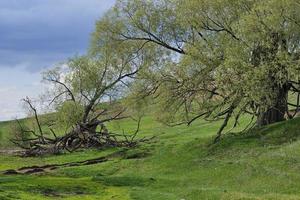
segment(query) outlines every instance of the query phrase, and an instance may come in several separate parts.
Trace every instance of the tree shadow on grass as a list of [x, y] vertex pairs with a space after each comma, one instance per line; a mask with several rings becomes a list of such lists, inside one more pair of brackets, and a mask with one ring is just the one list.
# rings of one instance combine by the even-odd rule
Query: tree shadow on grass
[[209, 153], [213, 154], [221, 151], [224, 152], [230, 150], [249, 150], [249, 151], [253, 148], [270, 147], [274, 147], [289, 143], [292, 143], [300, 139], [300, 118], [282, 122], [281, 122], [258, 128], [253, 128], [245, 132], [235, 133], [229, 133], [224, 136], [218, 143], [214, 144], [207, 144], [207, 149]]
[[135, 187], [135, 186], [139, 187], [143, 187], [151, 184], [155, 182], [156, 180], [153, 178], [136, 177], [132, 176], [95, 176], [92, 180], [92, 181], [99, 182], [107, 186], [116, 186], [120, 187], [124, 186], [129, 187]]

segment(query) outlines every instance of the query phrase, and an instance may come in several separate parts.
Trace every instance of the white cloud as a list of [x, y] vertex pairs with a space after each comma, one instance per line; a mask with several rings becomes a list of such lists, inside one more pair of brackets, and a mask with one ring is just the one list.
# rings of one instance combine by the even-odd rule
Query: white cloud
[[41, 94], [43, 90], [43, 86], [40, 82], [41, 77], [39, 73], [31, 73], [21, 68], [4, 68], [0, 70], [1, 77], [0, 82], [0, 121], [6, 120], [10, 120], [16, 117], [20, 118], [25, 116], [25, 113], [22, 107], [21, 99], [27, 96], [33, 98], [37, 98]]
[[72, 55], [84, 53], [88, 45], [90, 32], [93, 31], [95, 21], [109, 8], [114, 4], [115, 0], [22, 0], [0, 0], [0, 93], [0, 121], [5, 120], [9, 120], [16, 117], [24, 117], [24, 111], [21, 105], [20, 100], [26, 96], [35, 97], [42, 93], [42, 86], [40, 82], [41, 76], [39, 72], [44, 69], [54, 64], [65, 60]]

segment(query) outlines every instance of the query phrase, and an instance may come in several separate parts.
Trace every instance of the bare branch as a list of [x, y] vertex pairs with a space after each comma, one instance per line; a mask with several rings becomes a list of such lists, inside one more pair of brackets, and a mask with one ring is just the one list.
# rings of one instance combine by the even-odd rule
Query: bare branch
[[40, 133], [40, 137], [43, 143], [45, 143], [45, 140], [43, 132], [39, 119], [36, 108], [33, 106], [31, 100], [30, 101], [29, 97], [25, 97], [27, 98], [23, 99], [24, 102], [28, 104], [31, 109], [34, 113], [35, 120], [38, 127], [39, 133]]

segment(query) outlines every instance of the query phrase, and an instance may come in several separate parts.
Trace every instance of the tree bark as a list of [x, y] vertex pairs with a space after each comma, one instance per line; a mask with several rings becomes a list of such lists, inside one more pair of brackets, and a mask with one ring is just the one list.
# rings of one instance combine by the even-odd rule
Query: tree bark
[[280, 87], [277, 92], [277, 98], [275, 104], [266, 111], [262, 112], [259, 113], [257, 123], [258, 126], [262, 126], [270, 124], [277, 122], [284, 121], [285, 119], [285, 117], [284, 117], [287, 110], [288, 102], [287, 103], [288, 95], [288, 87], [286, 86], [282, 86], [284, 87]]

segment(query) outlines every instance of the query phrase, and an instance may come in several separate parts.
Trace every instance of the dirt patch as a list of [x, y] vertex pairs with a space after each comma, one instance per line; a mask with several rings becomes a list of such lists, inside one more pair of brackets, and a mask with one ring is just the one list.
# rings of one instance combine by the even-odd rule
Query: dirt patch
[[43, 173], [46, 171], [44, 169], [40, 168], [32, 168], [34, 169], [30, 169], [24, 172], [26, 174], [32, 174]]
[[39, 166], [30, 166], [22, 167], [18, 169], [10, 169], [3, 171], [2, 170], [2, 174], [7, 175], [14, 175], [21, 174], [19, 175], [26, 174], [39, 174], [52, 171], [60, 168], [64, 168], [78, 166], [92, 165], [101, 163], [106, 162], [113, 159], [114, 158], [118, 157], [122, 157], [126, 159], [140, 159], [148, 155], [149, 154], [147, 154], [143, 152], [135, 153], [127, 155], [125, 150], [121, 150], [108, 155], [92, 159], [85, 160], [81, 161], [64, 163], [60, 164], [51, 164]]
[[46, 189], [42, 191], [42, 193], [44, 196], [53, 197], [61, 197], [61, 195], [55, 191], [51, 189]]
[[108, 158], [106, 157], [98, 157], [100, 158], [86, 160], [82, 161], [65, 163], [61, 164], [56, 164], [39, 166], [35, 166], [23, 167], [16, 170], [12, 169], [6, 170], [2, 173], [6, 175], [27, 174], [36, 174], [48, 172], [56, 169], [61, 168], [77, 166], [89, 165], [96, 164], [108, 161]]
[[10, 169], [5, 171], [4, 170], [3, 174], [8, 175], [14, 175], [19, 174], [16, 170]]
[[56, 169], [70, 167], [78, 166], [91, 165], [97, 164], [101, 163], [106, 162], [113, 158], [123, 156], [125, 155], [125, 151], [123, 150], [108, 155], [92, 159], [84, 160], [83, 161], [71, 162], [60, 164], [51, 164], [39, 166], [30, 166], [22, 167], [18, 169], [9, 169], [2, 172], [2, 174], [7, 175], [26, 174], [38, 174], [42, 173], [49, 172]]

